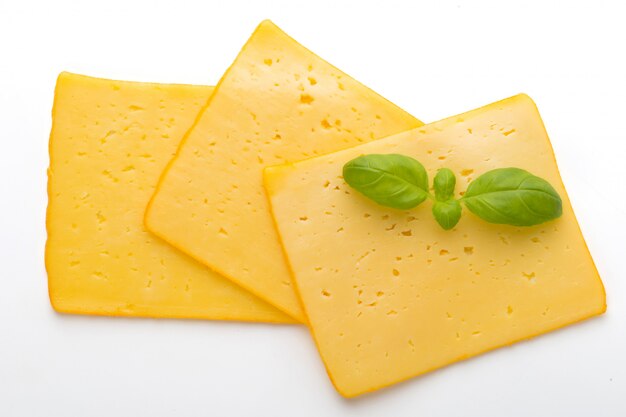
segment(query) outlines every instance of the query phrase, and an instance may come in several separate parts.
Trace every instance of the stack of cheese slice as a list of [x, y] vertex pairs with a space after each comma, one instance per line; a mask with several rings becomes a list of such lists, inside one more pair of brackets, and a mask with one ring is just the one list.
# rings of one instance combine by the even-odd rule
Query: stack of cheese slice
[[[216, 88], [118, 82], [65, 74], [59, 76], [53, 114], [49, 191], [47, 261], [51, 301], [59, 312], [308, 323], [333, 382], [343, 395], [354, 396], [380, 388], [464, 358], [602, 313], [605, 308], [604, 291], [579, 229], [557, 169], [550, 144], [533, 102], [523, 95], [427, 126], [299, 45], [270, 22], [262, 22]], [[444, 231], [420, 208], [407, 212], [383, 208], [352, 192], [341, 177], [342, 167], [350, 158], [369, 153], [403, 153], [422, 161], [431, 174], [444, 165], [468, 180], [490, 169], [511, 166], [527, 169], [551, 182], [563, 197], [564, 213], [558, 220], [528, 229], [488, 224], [468, 215], [451, 231]]]

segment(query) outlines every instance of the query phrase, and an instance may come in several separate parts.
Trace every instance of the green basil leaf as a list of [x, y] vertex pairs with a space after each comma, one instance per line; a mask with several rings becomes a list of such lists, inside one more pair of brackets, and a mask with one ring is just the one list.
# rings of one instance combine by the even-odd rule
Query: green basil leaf
[[433, 182], [436, 199], [439, 201], [445, 201], [449, 199], [453, 196], [456, 183], [456, 178], [454, 174], [450, 169], [446, 168], [441, 168], [437, 173], [434, 178]]
[[448, 230], [452, 229], [456, 225], [460, 219], [462, 210], [460, 203], [456, 200], [452, 199], [447, 201], [438, 201], [433, 205], [432, 212], [436, 220], [443, 229]]
[[562, 215], [562, 200], [554, 188], [546, 181], [524, 170], [517, 168], [503, 168], [490, 171], [480, 176], [470, 183], [462, 200], [470, 211], [484, 220], [492, 223], [519, 226], [531, 226], [555, 219]]
[[345, 164], [343, 168], [343, 177], [350, 186], [372, 200], [381, 205], [398, 209], [409, 209], [415, 207], [424, 201], [428, 196], [428, 175], [422, 164], [413, 158], [397, 154], [371, 154], [358, 157]]

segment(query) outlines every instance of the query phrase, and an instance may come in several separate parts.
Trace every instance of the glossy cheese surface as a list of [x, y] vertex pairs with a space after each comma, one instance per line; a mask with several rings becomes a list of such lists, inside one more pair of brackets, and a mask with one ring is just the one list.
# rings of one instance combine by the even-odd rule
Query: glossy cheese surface
[[65, 73], [58, 77], [53, 114], [53, 126], [50, 139], [49, 202], [47, 217], [48, 238], [46, 252], [50, 299], [55, 309], [60, 312], [86, 314], [286, 322], [293, 322], [289, 317], [213, 272], [146, 231], [142, 225], [145, 208], [163, 169], [174, 153], [180, 140], [212, 92], [213, 87], [138, 83], [106, 80]]
[[270, 22], [265, 20], [256, 30], [220, 82], [207, 107], [183, 142], [160, 182], [146, 214], [147, 229], [298, 319], [305, 320], [294, 290], [269, 210], [262, 183], [262, 171], [265, 166], [294, 161], [338, 150], [422, 125], [419, 121], [304, 48]]
[[[477, 110], [347, 150], [293, 164], [265, 169], [265, 180], [277, 224], [314, 337], [335, 386], [346, 397], [369, 392], [495, 348], [559, 328], [605, 311], [604, 289], [578, 225], [557, 168], [550, 142], [534, 103], [523, 94]], [[449, 167], [457, 176], [457, 195], [466, 189], [469, 181], [488, 170], [510, 166], [522, 168], [548, 180], [563, 198], [563, 215], [559, 219], [535, 227], [523, 228], [485, 223], [464, 208], [460, 222], [452, 231], [444, 231], [433, 219], [430, 201], [406, 212], [380, 206], [348, 187], [341, 177], [343, 164], [360, 155], [374, 153], [398, 153], [412, 156], [424, 164], [431, 180], [438, 168]]]

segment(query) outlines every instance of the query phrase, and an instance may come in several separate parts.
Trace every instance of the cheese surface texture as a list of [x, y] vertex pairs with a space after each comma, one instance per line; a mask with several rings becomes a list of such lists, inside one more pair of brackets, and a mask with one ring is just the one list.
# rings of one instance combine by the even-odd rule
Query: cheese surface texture
[[[265, 169], [265, 180], [275, 219], [316, 342], [334, 384], [343, 395], [350, 397], [369, 392], [495, 348], [528, 338], [605, 312], [605, 292], [583, 238], [559, 174], [547, 134], [533, 101], [523, 94], [476, 110], [347, 150], [293, 164]], [[549, 181], [563, 198], [563, 215], [557, 220], [527, 228], [485, 223], [465, 208], [459, 224], [450, 231], [443, 230], [432, 217], [430, 200], [408, 212], [382, 207], [350, 188], [341, 178], [343, 165], [362, 154], [405, 154], [419, 160], [429, 172], [430, 184], [437, 170], [446, 166], [457, 175], [457, 198], [472, 179], [494, 168], [519, 167]]]
[[146, 213], [146, 227], [173, 245], [301, 321], [305, 319], [291, 281], [263, 188], [262, 171], [265, 166], [290, 162], [335, 151], [422, 125], [419, 121], [304, 48], [270, 22], [265, 20], [256, 30], [220, 82], [206, 108], [184, 140], [175, 157], [163, 176]]
[[106, 80], [65, 73], [58, 77], [53, 114], [53, 125], [50, 139], [49, 202], [47, 217], [48, 238], [46, 252], [50, 299], [54, 308], [59, 312], [88, 314], [283, 322], [293, 322], [291, 318], [228, 281], [146, 231], [143, 226], [143, 213], [162, 171], [175, 152], [179, 142], [213, 91], [213, 87], [138, 83]]

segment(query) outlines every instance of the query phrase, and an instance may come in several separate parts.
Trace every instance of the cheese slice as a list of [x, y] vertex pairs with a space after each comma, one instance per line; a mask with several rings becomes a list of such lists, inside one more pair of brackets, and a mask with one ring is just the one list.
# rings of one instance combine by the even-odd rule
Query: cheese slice
[[49, 202], [47, 217], [48, 238], [46, 252], [50, 299], [54, 308], [59, 312], [86, 314], [213, 319], [277, 322], [293, 322], [289, 317], [163, 242], [145, 230], [142, 222], [144, 210], [164, 167], [171, 158], [180, 140], [212, 92], [213, 87], [139, 83], [104, 80], [66, 73], [58, 77], [53, 114], [53, 125], [50, 139]]
[[207, 107], [186, 137], [160, 182], [146, 214], [147, 228], [170, 243], [301, 321], [305, 320], [273, 225], [262, 183], [262, 170], [264, 166], [293, 161], [338, 150], [422, 125], [419, 121], [310, 52], [268, 21], [264, 21], [256, 30], [219, 84]]
[[[551, 146], [535, 104], [526, 95], [519, 95], [483, 108], [367, 144], [295, 164], [266, 169], [266, 184], [277, 224], [315, 340], [333, 382], [342, 395], [350, 397], [372, 391], [498, 347], [528, 338], [605, 312], [605, 291], [580, 231], [556, 165]], [[373, 153], [400, 153], [416, 158], [427, 168], [431, 181], [438, 168], [447, 167], [457, 174], [457, 192], [465, 191], [468, 181], [489, 170], [508, 166], [523, 168], [549, 181], [563, 198], [563, 217], [539, 226], [524, 228], [486, 223], [465, 209], [457, 227], [445, 232], [434, 220], [429, 201], [408, 212], [382, 207], [351, 189], [341, 178], [343, 164], [359, 155]]]

